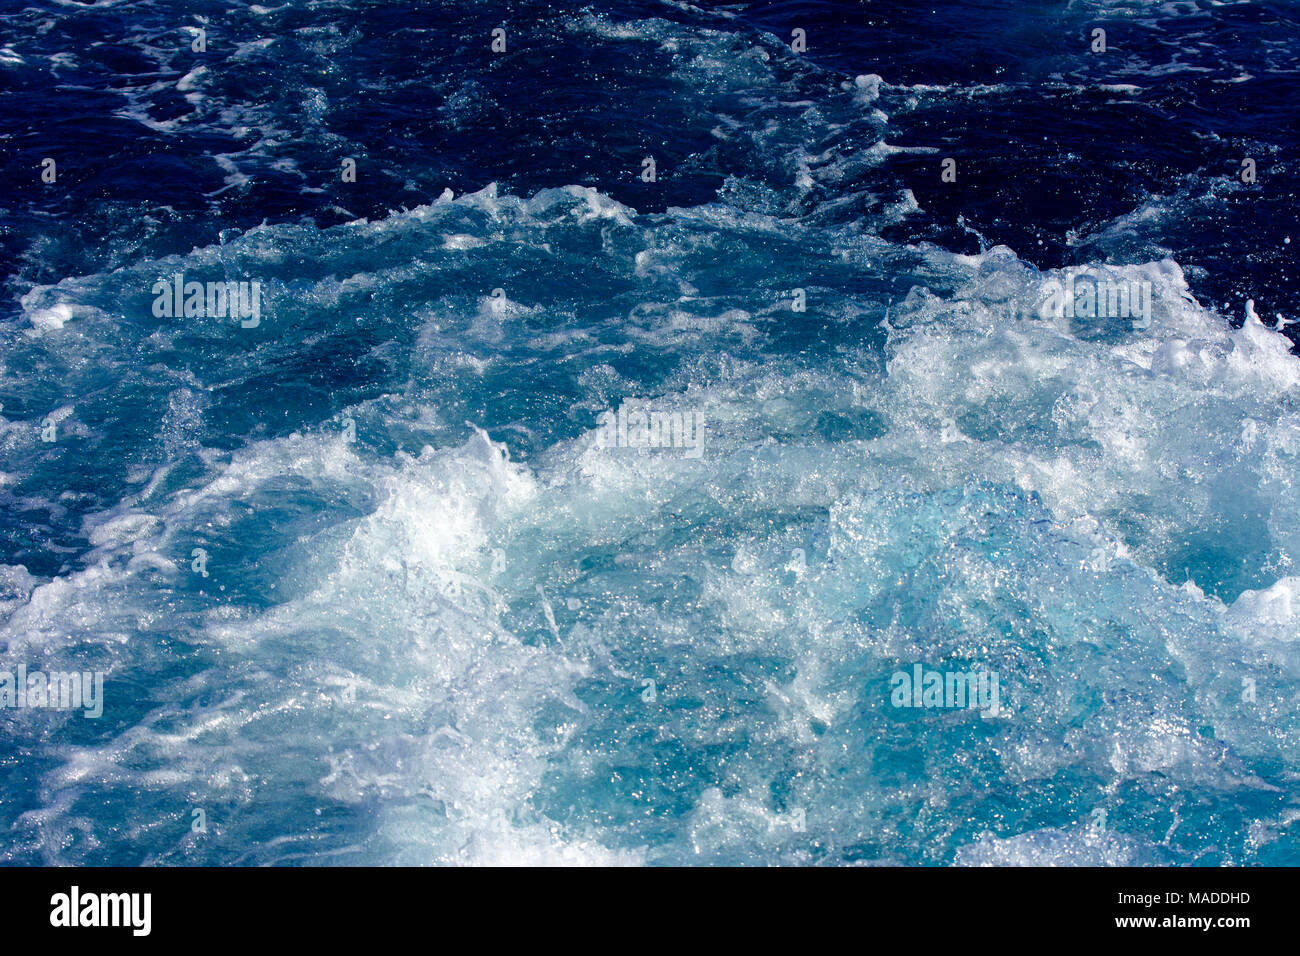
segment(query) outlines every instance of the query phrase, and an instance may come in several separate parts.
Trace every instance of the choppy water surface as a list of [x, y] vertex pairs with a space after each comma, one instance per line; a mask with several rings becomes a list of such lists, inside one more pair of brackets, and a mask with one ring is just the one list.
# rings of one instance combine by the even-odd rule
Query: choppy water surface
[[[259, 5], [106, 0], [8, 5], [0, 20], [0, 250], [7, 279], [0, 314], [0, 670], [103, 671], [103, 717], [33, 707], [0, 709], [0, 859], [8, 863], [911, 863], [1296, 864], [1300, 605], [1300, 363], [1277, 317], [1297, 318], [1295, 155], [1300, 19], [1293, 3], [778, 3], [705, 7], [640, 0], [596, 5], [328, 2]], [[896, 707], [894, 674], [923, 668], [998, 676], [998, 708]], [[192, 282], [258, 281], [258, 319], [157, 314], [157, 291], [179, 274]], [[1044, 290], [1079, 279], [1148, 294], [1144, 315], [1083, 316], [1044, 306]], [[631, 448], [640, 413], [684, 439]]]

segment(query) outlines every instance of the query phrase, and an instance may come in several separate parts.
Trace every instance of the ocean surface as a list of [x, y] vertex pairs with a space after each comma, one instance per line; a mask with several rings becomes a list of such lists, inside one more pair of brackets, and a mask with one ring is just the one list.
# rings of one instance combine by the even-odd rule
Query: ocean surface
[[[760, 3], [302, 0], [3, 0], [0, 30], [0, 674], [101, 674], [102, 713], [19, 702], [0, 685], [0, 863], [109, 865], [564, 864], [1269, 865], [1300, 864], [1300, 325], [1300, 4], [1291, 0], [995, 0]], [[900, 683], [930, 672], [993, 678], [995, 701], [899, 696]], [[1049, 297], [1075, 281], [1134, 293], [1121, 309], [1081, 311]], [[192, 284], [246, 283], [259, 308], [234, 315]]]

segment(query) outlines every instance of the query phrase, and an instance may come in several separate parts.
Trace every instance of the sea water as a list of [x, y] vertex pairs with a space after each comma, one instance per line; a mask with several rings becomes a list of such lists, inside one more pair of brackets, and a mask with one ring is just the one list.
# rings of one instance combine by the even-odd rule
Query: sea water
[[[12, 864], [1004, 864], [1296, 864], [1300, 748], [1300, 367], [1285, 322], [1296, 315], [1294, 98], [1300, 31], [1294, 4], [1124, 3], [756, 4], [175, 3], [169, 0], [13, 5], [0, 16], [6, 299], [0, 319], [0, 671], [102, 675], [102, 713], [11, 704], [0, 709], [0, 860]], [[1085, 307], [1076, 288], [1135, 290], [1130, 310]]]

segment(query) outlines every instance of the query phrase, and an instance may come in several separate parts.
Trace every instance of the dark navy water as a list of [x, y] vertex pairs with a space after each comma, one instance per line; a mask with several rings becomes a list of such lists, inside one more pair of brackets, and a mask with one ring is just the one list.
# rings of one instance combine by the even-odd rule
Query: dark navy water
[[[10, 863], [1296, 863], [1300, 658], [1297, 654], [1300, 421], [1297, 177], [1300, 5], [1293, 2], [964, 2], [236, 3], [68, 0], [0, 5], [0, 663], [106, 673], [104, 716], [0, 708], [0, 859]], [[1001, 715], [894, 706], [890, 676], [915, 665], [999, 675]], [[1074, 270], [1151, 288], [1148, 321], [1043, 316], [1043, 289]], [[196, 281], [258, 281], [265, 297], [259, 322], [157, 314], [155, 284], [180, 273]], [[705, 448], [604, 448], [598, 422], [628, 402], [702, 422]]]
[[[891, 117], [889, 142], [936, 148], [962, 164], [960, 189], [944, 188], [929, 154], [896, 154], [864, 176], [822, 185], [806, 202], [911, 189], [923, 208], [899, 238], [925, 237], [952, 247], [1004, 243], [1040, 267], [1169, 253], [1193, 273], [1195, 290], [1219, 304], [1253, 296], [1266, 314], [1296, 309], [1295, 254], [1285, 246], [1294, 213], [1300, 13], [1295, 3], [914, 3], [868, 2], [722, 4], [615, 3], [610, 5], [381, 3], [245, 6], [136, 3], [17, 5], [5, 16], [0, 37], [24, 58], [3, 76], [4, 174], [13, 191], [5, 206], [4, 266], [15, 291], [91, 263], [114, 267], [128, 249], [160, 254], [215, 240], [221, 229], [306, 218], [323, 226], [416, 205], [448, 186], [459, 195], [493, 182], [524, 195], [558, 184], [587, 184], [643, 212], [707, 203], [731, 176], [781, 182], [787, 157], [716, 142], [710, 121], [719, 110], [744, 118], [759, 109], [747, 87], [684, 89], [667, 52], [646, 36], [599, 42], [574, 26], [590, 16], [645, 18], [728, 35], [719, 57], [788, 40], [793, 23], [811, 36], [804, 58], [773, 64], [778, 77], [812, 101], [848, 77], [873, 73], [906, 90]], [[1242, 157], [1253, 156], [1264, 170], [1257, 189], [1234, 188]], [[178, 41], [183, 27], [207, 23], [212, 41], [203, 54]], [[58, 189], [44, 189], [37, 174], [46, 155], [64, 162]], [[639, 182], [640, 160], [652, 148], [664, 173], [654, 185]], [[485, 56], [483, 38], [499, 25], [510, 31], [505, 54]], [[1132, 223], [1121, 241], [1106, 228], [1150, 207], [1160, 215]], [[360, 159], [364, 173], [354, 185], [339, 181], [344, 157]], [[1091, 30], [1107, 29], [1108, 52], [1091, 53]], [[205, 71], [188, 96], [175, 81], [199, 68]], [[848, 128], [836, 146], [865, 147]]]

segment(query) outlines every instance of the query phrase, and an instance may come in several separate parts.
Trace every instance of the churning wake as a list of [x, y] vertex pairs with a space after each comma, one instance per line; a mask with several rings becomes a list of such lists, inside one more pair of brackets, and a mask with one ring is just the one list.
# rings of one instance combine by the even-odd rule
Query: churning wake
[[[103, 716], [39, 707], [0, 709], [5, 863], [440, 863], [1295, 864], [1300, 598], [1300, 357], [1250, 302], [1202, 303], [1176, 257], [1101, 255], [1073, 268], [1033, 264], [1032, 251], [981, 241], [977, 253], [905, 235], [922, 208], [912, 191], [875, 181], [873, 171], [902, 153], [940, 168], [943, 149], [891, 133], [894, 118], [943, 93], [873, 74], [825, 78], [780, 43], [713, 25], [587, 13], [564, 21], [575, 43], [632, 45], [662, 59], [675, 105], [709, 125], [709, 163], [734, 168], [709, 200], [644, 212], [591, 185], [433, 193], [390, 213], [329, 223], [269, 221], [162, 255], [133, 244], [96, 268], [30, 284], [3, 330], [0, 488], [6, 529], [0, 574], [0, 669], [103, 673]], [[925, 673], [996, 676], [996, 706], [968, 706], [900, 688]], [[212, 314], [207, 293], [189, 309], [187, 286], [257, 281], [259, 313]], [[205, 122], [228, 110], [230, 77], [189, 73], [185, 84]], [[1126, 310], [1076, 309], [1045, 292], [1076, 285], [1134, 292]], [[1142, 249], [1149, 216], [1096, 230], [1094, 249]], [[475, 114], [473, 88], [447, 108]], [[229, 187], [249, 157], [231, 150]]]

